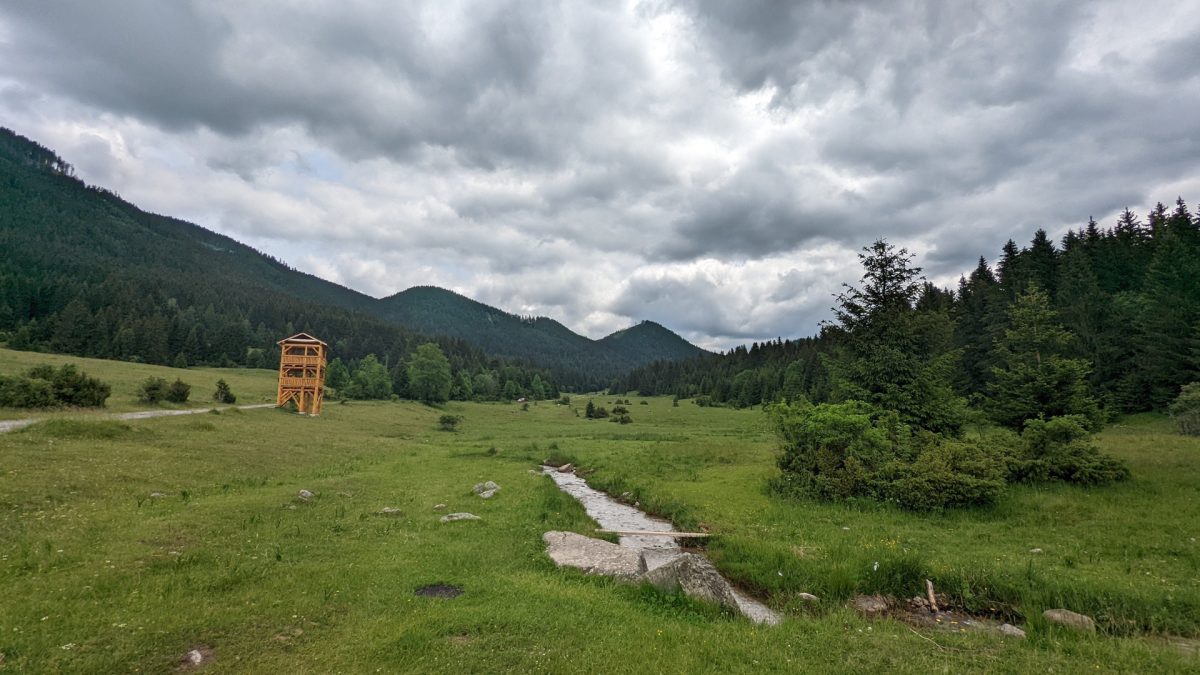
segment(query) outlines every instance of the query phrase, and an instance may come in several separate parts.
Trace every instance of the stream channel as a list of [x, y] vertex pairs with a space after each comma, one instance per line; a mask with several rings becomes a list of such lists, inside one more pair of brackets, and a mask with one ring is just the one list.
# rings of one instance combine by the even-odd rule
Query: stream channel
[[[586, 512], [602, 529], [621, 531], [641, 531], [672, 532], [677, 530], [670, 521], [649, 515], [634, 507], [621, 503], [603, 492], [590, 487], [584, 479], [572, 473], [559, 472], [556, 467], [542, 466], [543, 472], [551, 477], [559, 488], [582, 503]], [[684, 552], [675, 538], [667, 536], [653, 536], [621, 535], [618, 544], [641, 552], [649, 570], [668, 563]], [[734, 588], [734, 593], [741, 613], [755, 623], [774, 625], [780, 622], [780, 617], [765, 605]]]

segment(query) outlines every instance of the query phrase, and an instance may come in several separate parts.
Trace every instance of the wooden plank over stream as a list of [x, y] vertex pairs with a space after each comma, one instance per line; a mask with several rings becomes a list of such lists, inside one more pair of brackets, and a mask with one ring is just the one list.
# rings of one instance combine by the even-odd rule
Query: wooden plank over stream
[[702, 538], [712, 536], [708, 533], [698, 532], [654, 531], [626, 531], [602, 529], [597, 529], [595, 532], [605, 534], [612, 534], [624, 536], [666, 536], [678, 538]]

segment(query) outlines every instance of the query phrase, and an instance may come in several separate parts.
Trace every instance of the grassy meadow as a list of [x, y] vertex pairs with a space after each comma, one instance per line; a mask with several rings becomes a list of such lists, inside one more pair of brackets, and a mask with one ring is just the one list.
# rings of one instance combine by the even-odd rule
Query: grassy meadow
[[[212, 404], [212, 396], [218, 379], [225, 379], [238, 398], [238, 405], [275, 402], [276, 380], [272, 372], [242, 369], [210, 368], [175, 369], [167, 367], [53, 354], [17, 351], [0, 348], [0, 375], [18, 375], [37, 365], [46, 364], [58, 367], [64, 364], [75, 364], [80, 370], [109, 384], [113, 390], [103, 411], [75, 411], [84, 414], [111, 412], [117, 413], [144, 410], [148, 407], [137, 400], [138, 388], [148, 377], [162, 377], [170, 382], [178, 378], [192, 386], [190, 401], [183, 404], [163, 403], [157, 407], [165, 409], [181, 409], [202, 407]], [[41, 417], [46, 415], [0, 407], [0, 420], [28, 417]]]
[[[0, 672], [171, 672], [192, 648], [212, 655], [207, 672], [963, 672], [1181, 672], [1200, 668], [1199, 657], [1167, 642], [1200, 634], [1200, 441], [1175, 435], [1163, 417], [1135, 417], [1110, 427], [1099, 437], [1104, 449], [1130, 462], [1134, 480], [1108, 488], [1024, 487], [1012, 490], [996, 508], [939, 515], [912, 514], [881, 506], [783, 502], [767, 497], [762, 486], [773, 469], [774, 443], [759, 413], [631, 397], [629, 426], [579, 417], [588, 397], [574, 396], [570, 407], [541, 402], [524, 411], [517, 404], [328, 403], [321, 418], [306, 418], [270, 409], [122, 422], [64, 412], [0, 439]], [[785, 614], [782, 626], [765, 627], [681, 597], [556, 569], [543, 553], [541, 533], [555, 528], [594, 534], [580, 506], [531, 469], [545, 458], [578, 463], [595, 486], [634, 492], [643, 507], [716, 533], [707, 550], [723, 572]], [[852, 593], [878, 590], [913, 596], [925, 576], [981, 611], [1023, 623], [1030, 638], [1016, 641], [988, 633], [916, 631], [894, 620], [866, 621], [845, 606]], [[173, 369], [0, 351], [0, 373], [69, 360], [114, 385], [113, 410], [137, 409], [132, 387], [150, 374], [187, 380], [206, 398], [216, 377], [225, 377], [246, 404], [269, 398], [275, 384], [271, 372]], [[1102, 633], [1084, 636], [1043, 623], [1039, 612], [1058, 605], [1095, 616]], [[460, 585], [464, 594], [452, 600], [414, 596], [417, 587], [438, 583]], [[476, 514], [483, 520], [441, 524], [435, 504]], [[498, 481], [501, 493], [486, 502], [471, 493], [472, 484]], [[458, 432], [437, 431], [437, 418], [447, 412], [464, 417]], [[816, 605], [800, 604], [801, 590], [821, 596]], [[402, 515], [377, 515], [383, 507], [399, 508]]]

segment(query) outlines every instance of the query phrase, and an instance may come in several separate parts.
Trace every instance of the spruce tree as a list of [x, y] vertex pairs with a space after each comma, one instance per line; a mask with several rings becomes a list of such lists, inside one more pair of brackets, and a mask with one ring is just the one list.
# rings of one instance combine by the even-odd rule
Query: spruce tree
[[1069, 415], [1082, 415], [1094, 429], [1101, 421], [1099, 406], [1088, 390], [1086, 380], [1091, 366], [1082, 359], [1066, 358], [1072, 338], [1071, 334], [1058, 322], [1046, 292], [1035, 286], [1021, 295], [1009, 310], [1009, 327], [996, 345], [996, 361], [988, 391], [987, 409], [996, 423], [1020, 430], [1028, 420]]

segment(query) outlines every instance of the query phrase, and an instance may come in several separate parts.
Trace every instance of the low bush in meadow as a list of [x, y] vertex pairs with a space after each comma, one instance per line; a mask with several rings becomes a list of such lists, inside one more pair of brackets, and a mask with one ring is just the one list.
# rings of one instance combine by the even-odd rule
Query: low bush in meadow
[[0, 376], [0, 407], [29, 408], [48, 408], [68, 406], [83, 407], [103, 407], [111, 392], [109, 385], [80, 371], [68, 363], [58, 368], [48, 365], [35, 366], [21, 376]]

